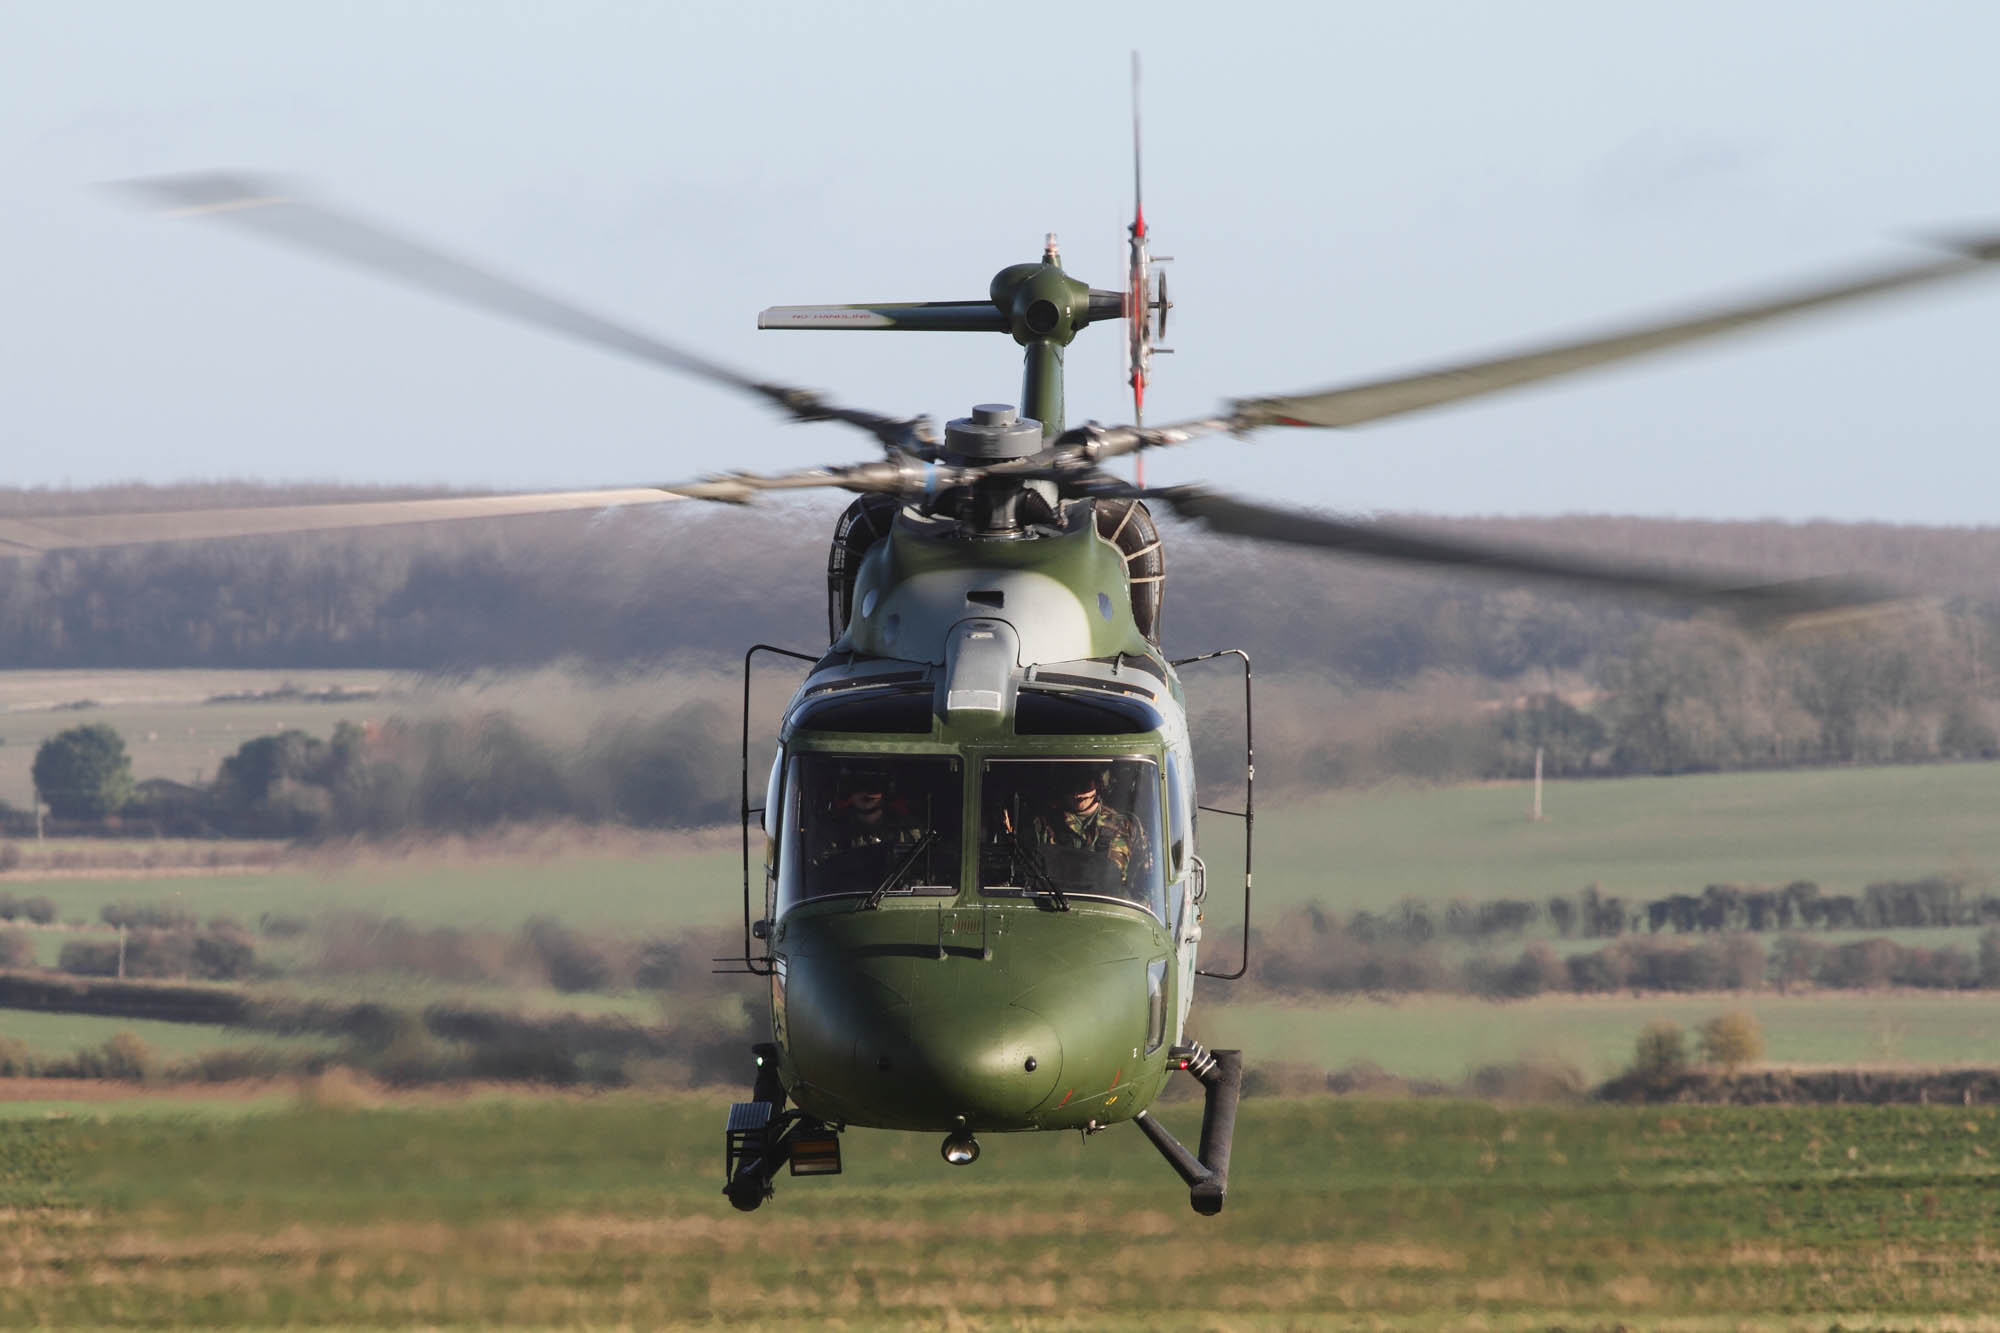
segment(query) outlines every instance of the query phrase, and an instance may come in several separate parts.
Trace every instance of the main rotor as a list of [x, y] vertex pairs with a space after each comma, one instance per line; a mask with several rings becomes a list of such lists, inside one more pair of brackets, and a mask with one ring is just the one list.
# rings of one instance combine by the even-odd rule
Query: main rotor
[[[1138, 169], [1137, 65], [1134, 61], [1134, 210], [1124, 290], [1094, 288], [1067, 275], [1052, 234], [1037, 261], [1010, 265], [995, 273], [984, 300], [771, 307], [758, 318], [760, 328], [1005, 333], [1024, 350], [1019, 411], [983, 404], [939, 434], [928, 415], [898, 416], [839, 405], [818, 391], [761, 379], [257, 178], [210, 172], [129, 182], [122, 188], [181, 216], [202, 216], [526, 324], [758, 398], [800, 422], [834, 421], [866, 431], [882, 449], [878, 460], [768, 474], [733, 472], [651, 488], [365, 504], [0, 522], [0, 555], [135, 542], [327, 529], [688, 499], [744, 503], [765, 492], [828, 487], [889, 497], [923, 512], [949, 514], [971, 537], [1023, 537], [1068, 501], [1111, 497], [1158, 502], [1220, 534], [1408, 563], [1535, 577], [1728, 608], [1757, 621], [1841, 611], [1882, 596], [1846, 583], [1760, 584], [1722, 573], [1646, 566], [1495, 544], [1442, 539], [1384, 522], [1348, 519], [1235, 498], [1207, 486], [1149, 488], [1105, 472], [1105, 461], [1220, 434], [1241, 436], [1268, 428], [1346, 428], [1451, 405], [1856, 301], [1989, 273], [2000, 259], [2000, 233], [1960, 237], [1926, 259], [1831, 277], [1585, 337], [1469, 359], [1401, 375], [1303, 392], [1234, 399], [1211, 416], [1154, 426], [1144, 424], [1142, 396], [1168, 307], [1164, 283], [1155, 284]], [[1067, 424], [1062, 361], [1068, 344], [1087, 326], [1123, 318], [1134, 421], [1127, 425]]]

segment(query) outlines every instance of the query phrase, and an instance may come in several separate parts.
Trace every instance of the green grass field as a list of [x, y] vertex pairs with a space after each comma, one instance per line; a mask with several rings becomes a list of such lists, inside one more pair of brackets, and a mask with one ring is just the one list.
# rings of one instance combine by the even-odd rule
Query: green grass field
[[[1830, 891], [1856, 891], [1872, 880], [1953, 871], [1985, 884], [2000, 858], [2000, 764], [1553, 784], [1544, 824], [1526, 821], [1524, 789], [1504, 786], [1352, 793], [1266, 813], [1262, 818], [1256, 920], [1268, 926], [1288, 907], [1315, 900], [1339, 912], [1409, 897], [1544, 896], [1592, 882], [1634, 897], [1693, 890], [1715, 881], [1776, 883], [1813, 877]], [[1655, 1016], [1694, 1026], [1724, 1007], [1746, 1006], [1763, 1024], [1775, 1063], [1937, 1065], [2000, 1062], [2000, 996], [1827, 994], [1808, 997], [1551, 999], [1504, 1005], [1439, 997], [1384, 1004], [1364, 999], [1300, 1008], [1273, 1002], [1203, 1001], [1194, 1030], [1212, 1044], [1242, 1046], [1255, 1061], [1334, 1069], [1366, 1058], [1399, 1075], [1455, 1079], [1480, 1064], [1534, 1055], [1556, 1056], [1596, 1079], [1623, 1067], [1639, 1027]], [[559, 854], [510, 860], [433, 857], [234, 875], [198, 875], [157, 880], [5, 877], [2, 888], [51, 896], [65, 919], [93, 920], [108, 901], [173, 902], [204, 918], [223, 912], [253, 924], [262, 913], [356, 910], [404, 916], [417, 923], [511, 930], [539, 912], [581, 927], [641, 936], [734, 923], [740, 904], [736, 853], [709, 841], [650, 856], [574, 840]], [[446, 993], [432, 983], [394, 983], [395, 995], [359, 994], [360, 980], [331, 984], [336, 998], [462, 999], [489, 1007], [563, 1008], [651, 1017], [652, 998]], [[1219, 836], [1210, 842], [1212, 951], [1231, 955], [1240, 902], [1227, 886], [1230, 851]], [[1909, 942], [1976, 947], [1974, 932], [1913, 932]], [[101, 1020], [100, 1042], [117, 1020]]]
[[1725, 1012], [1744, 1009], [1758, 1021], [1768, 1046], [1762, 1063], [1805, 1066], [1935, 1067], [2000, 1064], [2000, 996], [1991, 992], [1921, 993], [1820, 992], [1808, 994], [1552, 996], [1503, 1003], [1451, 996], [1290, 1004], [1281, 1002], [1220, 1003], [1196, 1009], [1190, 1021], [1193, 1032], [1210, 1046], [1242, 1048], [1251, 1062], [1283, 1062], [1332, 1071], [1367, 1060], [1398, 1076], [1456, 1080], [1482, 1065], [1526, 1059], [1549, 1059], [1568, 1064], [1595, 1083], [1629, 1067], [1639, 1032], [1653, 1019], [1677, 1022], [1692, 1036], [1701, 1024]]
[[264, 912], [295, 914], [352, 911], [404, 917], [416, 924], [511, 930], [535, 914], [551, 915], [577, 927], [621, 927], [645, 933], [674, 932], [688, 927], [727, 924], [741, 919], [740, 853], [691, 846], [670, 856], [640, 858], [624, 852], [596, 855], [580, 850], [543, 859], [447, 861], [418, 854], [405, 861], [371, 861], [357, 866], [158, 878], [37, 878], [24, 874], [0, 876], [0, 886], [20, 896], [45, 895], [54, 902], [62, 920], [96, 921], [105, 904], [120, 902], [172, 904], [202, 919], [225, 913], [253, 926]]
[[169, 1063], [216, 1051], [256, 1048], [301, 1052], [334, 1048], [338, 1043], [330, 1037], [288, 1037], [218, 1026], [9, 1009], [0, 1012], [0, 1037], [19, 1040], [36, 1056], [59, 1056], [102, 1044], [116, 1033], [128, 1032], [140, 1038], [158, 1056]]
[[[2000, 763], [1552, 783], [1543, 824], [1526, 820], [1526, 789], [1516, 785], [1362, 791], [1265, 811], [1259, 818], [1257, 920], [1312, 901], [1340, 912], [1388, 906], [1406, 898], [1545, 898], [1598, 882], [1605, 892], [1636, 898], [1699, 890], [1716, 882], [1778, 884], [1813, 879], [1829, 892], [1858, 892], [1872, 881], [1947, 872], [1986, 888], [2000, 879]], [[173, 899], [202, 916], [224, 911], [252, 921], [264, 910], [315, 911], [333, 908], [391, 911], [415, 920], [508, 928], [541, 911], [578, 925], [725, 925], [740, 914], [740, 875], [734, 851], [706, 850], [653, 858], [580, 854], [508, 863], [453, 864], [416, 858], [406, 865], [140, 880], [38, 879], [24, 873], [4, 877], [11, 892], [48, 894], [66, 917], [93, 918], [105, 901]], [[1208, 818], [1202, 827], [1216, 930], [1230, 932], [1240, 920], [1240, 841], [1233, 821]]]
[[[1265, 812], [1258, 817], [1257, 884], [1260, 903], [1271, 912], [1315, 900], [1342, 912], [1390, 905], [1405, 898], [1546, 898], [1597, 882], [1605, 892], [1633, 898], [1688, 891], [1723, 882], [1780, 885], [1799, 878], [1816, 881], [1828, 892], [1858, 892], [1870, 882], [1947, 872], [1989, 887], [2000, 875], [2000, 764], [1962, 764], [1548, 783], [1542, 824], [1529, 822], [1530, 789], [1522, 784], [1355, 791]], [[1216, 910], [1227, 923], [1240, 894], [1240, 848], [1231, 819], [1204, 818], [1201, 830]]]
[[717, 1193], [719, 1102], [625, 1096], [496, 1100], [358, 1111], [303, 1109], [132, 1114], [103, 1105], [55, 1119], [0, 1121], [0, 1325], [54, 1327], [637, 1327], [1198, 1330], [1544, 1328], [1995, 1329], [2000, 1289], [1990, 1244], [2000, 1120], [1992, 1108], [1563, 1109], [1332, 1100], [1246, 1102], [1239, 1124], [1229, 1208], [1216, 1220], [1193, 1216], [1177, 1179], [1128, 1125], [1097, 1136], [993, 1136], [976, 1167], [944, 1167], [930, 1137], [849, 1131], [842, 1178], [780, 1181], [778, 1198], [756, 1215], [735, 1215]]

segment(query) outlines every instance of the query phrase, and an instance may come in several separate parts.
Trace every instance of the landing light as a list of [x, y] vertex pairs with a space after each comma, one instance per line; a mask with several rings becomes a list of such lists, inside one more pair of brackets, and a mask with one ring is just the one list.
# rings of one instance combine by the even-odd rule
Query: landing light
[[953, 1165], [967, 1165], [977, 1160], [980, 1154], [980, 1146], [969, 1130], [961, 1129], [946, 1137], [941, 1148], [941, 1154], [946, 1162]]

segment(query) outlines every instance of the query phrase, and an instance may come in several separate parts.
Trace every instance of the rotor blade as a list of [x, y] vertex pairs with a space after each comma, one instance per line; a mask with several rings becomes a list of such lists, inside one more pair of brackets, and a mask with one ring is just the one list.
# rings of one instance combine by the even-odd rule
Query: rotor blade
[[1754, 584], [1722, 574], [1681, 570], [1529, 548], [1432, 536], [1377, 522], [1355, 522], [1313, 513], [1261, 505], [1197, 487], [1176, 487], [1135, 494], [1164, 500], [1180, 515], [1200, 522], [1218, 533], [1325, 549], [1372, 558], [1424, 565], [1545, 578], [1628, 593], [1642, 593], [1684, 603], [1721, 606], [1751, 623], [1763, 625], [1835, 618], [1844, 613], [1876, 610], [1900, 600], [1896, 594], [1837, 579]]
[[103, 514], [0, 519], [0, 556], [30, 557], [55, 551], [177, 541], [191, 541], [375, 527], [414, 523], [513, 516], [667, 502], [689, 497], [663, 487], [309, 505], [287, 505], [129, 514]]
[[1986, 271], [2000, 256], [2000, 236], [1988, 236], [1954, 244], [1954, 257], [1805, 285], [1758, 300], [1719, 306], [1707, 311], [1499, 357], [1464, 362], [1414, 374], [1309, 393], [1238, 400], [1233, 405], [1245, 428], [1268, 426], [1344, 427], [1396, 416], [1592, 368], [1850, 301]]
[[1006, 332], [1010, 326], [1007, 316], [989, 300], [972, 302], [922, 302], [770, 307], [759, 313], [757, 328], [779, 330], [806, 329]]
[[988, 471], [979, 467], [968, 468], [890, 460], [863, 464], [804, 469], [776, 474], [732, 472], [662, 487], [679, 497], [740, 504], [750, 502], [759, 492], [824, 488], [914, 496], [964, 483]]
[[210, 218], [454, 301], [662, 367], [756, 394], [802, 420], [838, 420], [864, 428], [892, 447], [909, 447], [910, 421], [828, 405], [813, 391], [757, 381], [728, 367], [526, 287], [430, 247], [296, 196], [270, 181], [218, 172], [130, 180], [111, 187], [123, 194], [168, 207], [174, 216]]

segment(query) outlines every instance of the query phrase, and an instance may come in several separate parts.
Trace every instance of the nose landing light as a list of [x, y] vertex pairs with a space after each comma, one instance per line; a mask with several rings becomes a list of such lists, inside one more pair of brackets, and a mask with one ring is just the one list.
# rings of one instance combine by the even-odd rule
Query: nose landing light
[[968, 1128], [961, 1126], [945, 1139], [941, 1147], [941, 1154], [945, 1162], [954, 1165], [968, 1165], [976, 1161], [980, 1154], [980, 1146]]

